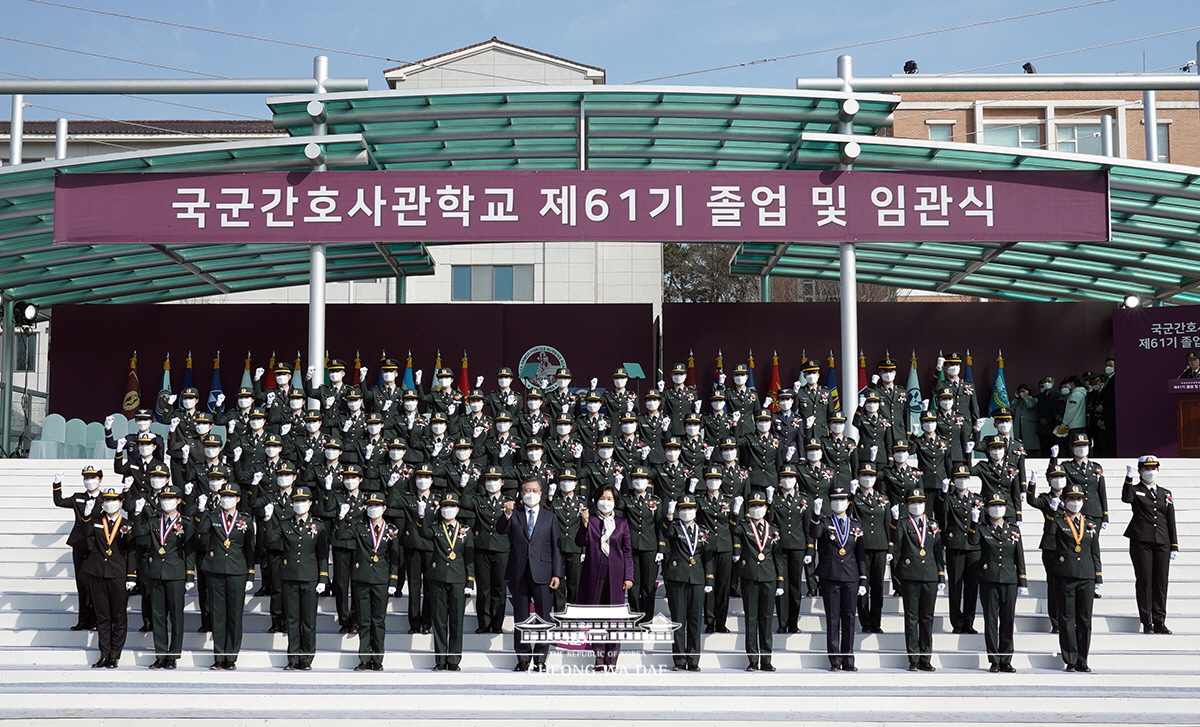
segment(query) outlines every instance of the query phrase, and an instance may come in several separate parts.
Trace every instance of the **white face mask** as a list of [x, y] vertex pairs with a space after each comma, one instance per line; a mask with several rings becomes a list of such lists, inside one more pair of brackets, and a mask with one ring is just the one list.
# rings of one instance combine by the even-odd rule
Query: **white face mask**
[[460, 508], [456, 506], [446, 506], [441, 508], [441, 514], [443, 518], [448, 521], [454, 520], [456, 518]]
[[209, 480], [207, 484], [209, 491], [213, 492], [217, 492], [224, 487], [227, 481], [223, 479], [215, 479], [213, 480]]
[[505, 376], [503, 377], [498, 377], [497, 382], [500, 388], [505, 389], [509, 388], [513, 380], [509, 377]]
[[725, 406], [725, 400], [718, 400], [711, 402], [711, 409], [715, 412], [720, 412], [724, 410]]
[[849, 505], [849, 501], [845, 499], [835, 499], [830, 502], [831, 510], [836, 514], [841, 514], [847, 511]]
[[540, 461], [543, 455], [543, 450], [538, 448], [527, 450], [527, 457], [530, 461], [535, 463]]
[[369, 434], [373, 436], [379, 435], [382, 430], [382, 424], [368, 424], [366, 428]]
[[390, 372], [382, 372], [382, 378], [385, 383], [393, 383], [396, 379], [397, 373], [388, 371]]
[[154, 449], [154, 445], [139, 445], [138, 448], [139, 454], [143, 457], [149, 457], [153, 453]]
[[744, 385], [747, 380], [747, 375], [735, 375], [734, 378], [735, 385], [740, 386]]
[[247, 409], [252, 405], [253, 399], [249, 397], [239, 397], [237, 400], [237, 406], [241, 409]]
[[382, 517], [384, 510], [384, 506], [369, 506], [366, 510], [368, 518], [376, 520]]
[[453, 379], [451, 378], [444, 377], [439, 379], [439, 384], [442, 390], [448, 390], [452, 387]]
[[282, 489], [288, 489], [291, 487], [294, 480], [294, 477], [290, 475], [286, 475], [282, 476], [278, 476], [276, 479], [277, 485]]
[[275, 378], [277, 386], [280, 388], [286, 388], [290, 382], [291, 376], [290, 374], [276, 374]]
[[1065, 386], [1060, 388], [1060, 393], [1064, 396], [1069, 396], [1072, 390], [1070, 387]]
[[220, 498], [220, 505], [223, 510], [232, 510], [238, 505], [238, 497], [225, 496]]
[[557, 382], [560, 389], [565, 390], [569, 388], [571, 382], [571, 378], [561, 378], [557, 380]]
[[645, 402], [645, 406], [648, 412], [653, 412], [657, 411], [660, 407], [661, 401], [657, 399], [650, 399]]
[[464, 448], [462, 449], [455, 449], [454, 451], [456, 459], [461, 462], [469, 460], [472, 454], [472, 450], [469, 448]]
[[305, 423], [305, 429], [310, 433], [315, 433], [319, 431], [321, 426], [321, 421], [311, 421]]
[[1083, 506], [1083, 499], [1070, 499], [1065, 502], [1065, 506], [1067, 510], [1073, 513], [1077, 513], [1081, 511]]
[[353, 492], [357, 491], [360, 485], [360, 480], [356, 478], [344, 478], [343, 483], [348, 492]]
[[879, 402], [866, 402], [864, 405], [864, 410], [868, 413], [874, 413], [878, 412], [879, 408]]
[[93, 478], [85, 478], [83, 482], [85, 487], [88, 492], [95, 492], [99, 488], [100, 484], [100, 480]]
[[780, 477], [779, 484], [782, 489], [790, 491], [794, 489], [796, 484], [796, 478], [791, 476]]
[[765, 517], [767, 509], [765, 506], [756, 506], [748, 509], [748, 512], [751, 518], [758, 520]]
[[822, 450], [808, 450], [805, 455], [807, 461], [812, 462], [820, 462], [822, 458]]
[[805, 374], [805, 381], [810, 385], [816, 385], [819, 379], [819, 374], [817, 373]]
[[199, 423], [195, 425], [196, 431], [198, 435], [206, 435], [211, 431], [212, 425], [205, 423]]
[[265, 420], [261, 418], [251, 418], [248, 424], [249, 428], [255, 431], [262, 430], [265, 425]]
[[1007, 511], [1007, 506], [993, 506], [988, 508], [989, 515], [993, 519], [999, 519], [1004, 517]]
[[946, 397], [948, 398], [939, 398], [938, 403], [939, 408], [943, 411], [950, 411], [954, 407], [955, 399]]
[[574, 491], [576, 484], [576, 480], [567, 479], [559, 481], [559, 490], [564, 493], [569, 494]]
[[737, 458], [737, 454], [736, 450], [732, 449], [726, 449], [721, 451], [721, 455], [722, 459], [726, 462], [734, 462]]
[[599, 402], [589, 402], [585, 404], [586, 411], [589, 413], [598, 413], [601, 406]]
[[1005, 454], [1005, 450], [998, 448], [993, 448], [988, 450], [988, 455], [991, 460], [996, 462], [1000, 461], [1004, 458]]
[[864, 489], [872, 489], [876, 481], [876, 477], [872, 475], [864, 475], [859, 477], [859, 486]]
[[527, 407], [532, 411], [537, 411], [541, 408], [542, 400], [540, 399], [528, 399], [527, 402]]
[[1064, 489], [1066, 482], [1066, 478], [1062, 477], [1056, 477], [1050, 479], [1050, 484], [1052, 489], [1056, 491], [1060, 491]]
[[696, 509], [693, 507], [689, 507], [678, 510], [677, 514], [682, 522], [687, 523], [694, 521], [696, 513]]
[[266, 447], [265, 451], [268, 457], [273, 458], [278, 457], [281, 452], [281, 447], [271, 446], [273, 447]]
[[334, 460], [338, 458], [341, 454], [341, 450], [329, 448], [324, 450], [324, 455], [327, 460]]
[[292, 411], [298, 411], [302, 409], [305, 403], [304, 399], [294, 398], [289, 400], [289, 406]]
[[402, 461], [405, 455], [405, 451], [401, 449], [388, 449], [388, 455], [389, 459], [394, 462], [398, 462]]
[[761, 421], [756, 423], [756, 429], [761, 433], [768, 433], [771, 429], [772, 423], [769, 421]]
[[680, 450], [672, 448], [667, 450], [663, 453], [667, 461], [673, 463], [679, 460], [680, 454]]
[[121, 508], [121, 503], [116, 500], [111, 500], [103, 503], [102, 507], [105, 513], [114, 514], [118, 512]]
[[1110, 376], [1114, 374], [1115, 370], [1113, 366], [1107, 366], [1104, 368], [1105, 374]]
[[960, 371], [960, 367], [956, 365], [946, 366], [946, 372], [948, 376], [957, 376]]
[[598, 456], [602, 459], [606, 460], [611, 458], [613, 454], [613, 448], [609, 447], [602, 447], [597, 450]]
[[1002, 434], [1009, 434], [1012, 430], [1012, 422], [997, 422], [996, 427], [997, 431]]
[[421, 477], [416, 480], [416, 485], [418, 490], [424, 492], [428, 491], [431, 487], [432, 479], [427, 477]]
[[915, 517], [923, 515], [925, 511], [925, 503], [921, 502], [916, 503], [912, 503], [907, 506], [910, 514]]
[[363, 402], [359, 399], [350, 399], [346, 401], [348, 409], [352, 412], [356, 412], [360, 410]]
[[482, 401], [475, 400], [468, 403], [468, 408], [470, 412], [475, 413], [482, 411], [483, 405]]
[[207, 459], [216, 459], [220, 455], [221, 449], [220, 447], [205, 447], [204, 450], [204, 454]]
[[503, 483], [502, 480], [490, 479], [484, 482], [486, 491], [493, 494], [500, 491]]
[[511, 421], [502, 421], [496, 423], [495, 425], [496, 431], [502, 434], [507, 433], [511, 428]]
[[197, 400], [193, 398], [186, 398], [181, 400], [182, 406], [184, 409], [189, 411], [195, 408], [197, 403]]
[[615, 508], [615, 502], [610, 499], [602, 499], [597, 502], [596, 506], [598, 511], [602, 514], [606, 515], [612, 513]]
[[303, 501], [293, 502], [292, 507], [295, 514], [304, 515], [309, 512], [311, 505], [311, 501]]
[[892, 371], [881, 372], [880, 376], [881, 380], [886, 383], [890, 383], [894, 380], [896, 376], [896, 372]]
[[647, 488], [649, 483], [647, 479], [643, 478], [634, 478], [631, 483], [634, 490], [638, 492], [644, 492]]
[[636, 432], [637, 428], [637, 423], [625, 423], [621, 425], [621, 430], [623, 434], [632, 434]]
[[540, 492], [527, 492], [522, 495], [522, 502], [528, 507], [533, 507], [539, 504], [541, 499], [541, 495]]
[[563, 436], [569, 435], [572, 428], [570, 424], [566, 424], [556, 426], [556, 431], [558, 435]]
[[686, 375], [682, 374], [672, 374], [672, 381], [677, 385], [683, 384], [686, 379]]
[[152, 489], [156, 490], [160, 490], [167, 484], [168, 478], [164, 477], [151, 477], [150, 481]]
[[1151, 484], [1155, 482], [1157, 475], [1157, 471], [1152, 469], [1148, 469], [1141, 472], [1141, 480], [1147, 484]]
[[344, 378], [344, 372], [340, 371], [330, 371], [329, 374], [330, 381], [335, 384], [340, 383]]
[[929, 421], [927, 422], [923, 422], [921, 426], [923, 431], [928, 433], [932, 433], [936, 431], [937, 427], [937, 423], [933, 421]]
[[969, 483], [969, 479], [963, 478], [958, 478], [954, 480], [954, 485], [957, 490], [961, 491], [965, 491], [968, 487]]
[[613, 380], [614, 388], [619, 390], [624, 389], [627, 383], [628, 379], [624, 377], [614, 377]]
[[835, 434], [843, 434], [845, 429], [845, 423], [832, 423], [830, 427], [831, 432]]
[[159, 502], [160, 508], [167, 513], [171, 513], [175, 511], [178, 505], [178, 500], [175, 498], [162, 498]]
[[893, 454], [893, 461], [897, 464], [902, 465], [907, 463], [909, 456], [907, 452], [897, 452]]
[[709, 479], [705, 481], [706, 487], [710, 492], [714, 492], [720, 489], [721, 484], [723, 480], [713, 479]]
[[418, 402], [415, 400], [409, 399], [403, 400], [403, 407], [406, 412], [412, 412], [416, 410]]
[[446, 424], [442, 423], [435, 423], [431, 425], [431, 430], [434, 434], [439, 436], [443, 434], [446, 430]]
[[698, 435], [700, 431], [700, 427], [697, 425], [685, 425], [685, 432], [689, 437], [693, 437]]
[[1088, 456], [1089, 452], [1089, 445], [1081, 445], [1079, 446], [1074, 446], [1072, 450], [1075, 456], [1080, 458]]
[[793, 399], [780, 399], [778, 403], [780, 409], [785, 412], [789, 412], [792, 408], [793, 404]]

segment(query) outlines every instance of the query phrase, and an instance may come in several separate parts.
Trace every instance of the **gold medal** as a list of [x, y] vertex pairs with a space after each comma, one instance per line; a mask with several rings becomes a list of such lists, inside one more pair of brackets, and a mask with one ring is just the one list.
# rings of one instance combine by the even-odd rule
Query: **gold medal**
[[226, 539], [225, 539], [223, 543], [224, 547], [228, 548], [231, 546], [231, 542], [228, 538]]
[[1082, 549], [1080, 545], [1076, 545], [1074, 548], [1074, 552], [1078, 553], [1081, 552]]
[[761, 552], [757, 554], [757, 558], [760, 562], [761, 561], [765, 560], [765, 554]]
[[450, 552], [448, 556], [450, 560], [454, 560], [457, 558], [457, 554], [454, 552]]
[[926, 555], [926, 551], [923, 549], [919, 550], [919, 556], [924, 556]]
[[105, 551], [105, 555], [108, 556], [112, 556], [112, 550], [110, 549], [106, 549]]
[[378, 562], [378, 557], [377, 555], [373, 555], [371, 558], [371, 560], [374, 564], [374, 562]]
[[840, 548], [838, 552], [839, 555], [842, 556], [846, 555], [846, 551], [845, 548]]
[[160, 547], [157, 552], [161, 555], [165, 555], [166, 551], [164, 547]]
[[695, 565], [695, 561], [696, 562], [694, 557], [690, 557], [689, 560], [689, 565]]

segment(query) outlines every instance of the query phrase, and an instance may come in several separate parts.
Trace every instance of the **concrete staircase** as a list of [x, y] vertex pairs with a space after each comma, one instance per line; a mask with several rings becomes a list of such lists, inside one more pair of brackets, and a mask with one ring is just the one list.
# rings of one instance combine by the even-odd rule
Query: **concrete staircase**
[[[706, 635], [700, 673], [670, 673], [669, 645], [622, 655], [618, 674], [593, 674], [582, 669], [593, 662], [589, 654], [552, 653], [548, 674], [513, 673], [511, 616], [503, 636], [475, 635], [474, 601], [468, 601], [462, 673], [432, 673], [432, 636], [407, 635], [406, 598], [392, 599], [384, 673], [348, 671], [357, 663], [357, 636], [338, 636], [331, 599], [321, 598], [314, 672], [281, 672], [286, 660], [286, 636], [268, 633], [267, 598], [248, 597], [243, 648], [237, 672], [209, 672], [213, 648], [209, 635], [193, 633], [200, 623], [194, 596], [189, 596], [184, 654], [177, 672], [146, 671], [154, 657], [150, 635], [131, 631], [120, 670], [89, 670], [96, 656], [94, 632], [70, 632], [77, 608], [70, 552], [65, 543], [71, 512], [52, 506], [52, 473], [64, 470], [69, 492], [85, 460], [0, 461], [0, 719], [106, 719], [221, 718], [236, 722], [303, 718], [322, 722], [406, 715], [409, 721], [468, 720], [473, 723], [532, 719], [540, 723], [601, 720], [820, 722], [993, 723], [1087, 722], [1092, 723], [1195, 723], [1200, 706], [1200, 566], [1190, 546], [1200, 538], [1200, 496], [1191, 487], [1200, 475], [1200, 460], [1164, 461], [1161, 484], [1174, 490], [1183, 555], [1172, 566], [1168, 624], [1174, 636], [1140, 635], [1124, 529], [1129, 509], [1119, 500], [1125, 462], [1105, 461], [1113, 523], [1104, 536], [1104, 598], [1096, 602], [1090, 675], [1064, 673], [1046, 614], [1044, 577], [1037, 545], [1041, 524], [1024, 525], [1031, 596], [1018, 601], [1016, 675], [988, 674], [983, 635], [948, 634], [945, 599], [939, 599], [934, 641], [936, 674], [906, 673], [899, 600], [887, 598], [882, 634], [856, 636], [858, 674], [827, 673], [821, 599], [805, 599], [800, 635], [775, 635], [775, 674], [745, 673], [740, 600], [732, 602], [731, 634]], [[130, 599], [130, 629], [140, 626], [140, 599]], [[657, 610], [668, 611], [661, 590]]]

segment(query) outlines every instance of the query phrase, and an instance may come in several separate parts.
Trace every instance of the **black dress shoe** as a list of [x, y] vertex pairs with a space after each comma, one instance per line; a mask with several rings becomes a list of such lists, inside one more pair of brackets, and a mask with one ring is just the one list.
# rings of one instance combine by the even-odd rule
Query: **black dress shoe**
[[1065, 671], [1068, 672], [1074, 672], [1078, 669], [1076, 669], [1076, 665], [1072, 664], [1067, 664], [1065, 667]]
[[481, 627], [482, 628], [477, 628], [475, 631], [476, 634], [480, 634], [491, 633], [490, 629], [483, 628]]
[[307, 663], [302, 663], [297, 665], [297, 669], [305, 671], [311, 671], [312, 669], [311, 664]]
[[1170, 629], [1165, 626], [1165, 624], [1160, 624], [1155, 626], [1153, 630], [1153, 634], [1158, 634], [1169, 635], [1173, 633]]
[[80, 623], [78, 623], [69, 628], [72, 631], [78, 631], [87, 630], [87, 625]]
[[731, 633], [730, 627], [726, 626], [720, 626], [715, 629], [717, 633]]
[[[365, 671], [371, 669], [371, 663], [364, 661], [355, 666], [353, 670], [356, 671]], [[434, 667], [434, 670], [439, 670], [440, 664], [438, 667]]]
[[918, 671], [918, 665], [914, 663], [910, 663], [907, 667], [907, 671], [913, 672]]
[[952, 630], [952, 634], [959, 634], [963, 633], [962, 629], [958, 628], [959, 627], [954, 627]]
[[750, 672], [759, 671], [759, 666], [755, 664], [751, 663], [745, 669], [745, 671]]
[[411, 635], [412, 634], [416, 634], [420, 633], [420, 629], [417, 627], [411, 627], [413, 628], [409, 628], [407, 633]]
[[785, 627], [781, 626], [776, 629], [775, 633], [780, 634], [784, 634], [789, 633], [789, 629]]
[[919, 671], [932, 672], [936, 671], [936, 668], [931, 665], [933, 664], [927, 663], [922, 663], [918, 664]]
[[203, 624], [197, 629], [197, 633], [211, 633], [212, 630], [211, 625], [206, 625]]
[[1142, 624], [1142, 634], [1150, 634], [1155, 633], [1154, 627], [1149, 624]]
[[115, 658], [109, 658], [105, 664], [105, 668], [114, 669], [118, 667], [119, 660]]
[[1052, 625], [1050, 632], [1052, 634], [1057, 634], [1059, 633], [1059, 629], [1057, 625]]
[[383, 667], [381, 662], [377, 661], [371, 663], [372, 670], [381, 672], [384, 671]]
[[[677, 672], [682, 671], [686, 671], [687, 667], [683, 665], [677, 665], [672, 666], [671, 670]], [[93, 666], [98, 666], [98, 664]]]
[[999, 664], [992, 663], [989, 668], [989, 672], [994, 673], [1000, 673], [1001, 669]]
[[166, 669], [173, 670], [177, 668], [177, 658], [169, 658], [164, 661], [163, 668]]
[[461, 671], [460, 665], [454, 664], [448, 664], [444, 667], [446, 671]]
[[431, 633], [431, 630], [429, 626], [423, 626], [422, 628], [421, 626], [419, 633], [423, 635], [427, 635]]
[[289, 662], [282, 670], [296, 670], [299, 668], [297, 664], [293, 662]]
[[359, 632], [358, 625], [354, 624], [349, 627], [349, 633], [352, 635], [357, 635]]
[[163, 668], [163, 658], [158, 658], [147, 668], [152, 669], [158, 669]]
[[961, 633], [966, 634], [977, 634], [979, 633], [975, 628], [971, 627], [967, 627], [962, 629]]
[[535, 671], [544, 672], [542, 673], [548, 672], [548, 665], [543, 662], [541, 663], [535, 663], [533, 666], [533, 670]]
[[142, 625], [139, 629], [139, 632], [152, 632], [152, 625], [147, 623]]
[[1015, 667], [1008, 663], [1000, 664], [1000, 671], [1006, 673], [1015, 673], [1016, 671]]
[[227, 660], [224, 664], [224, 670], [236, 670], [237, 667], [235, 662]]
[[1092, 671], [1089, 666], [1085, 663], [1077, 664], [1075, 670], [1078, 672], [1089, 673]]
[[1095, 591], [1094, 594], [1094, 598], [1097, 599], [1101, 599], [1102, 595], [1099, 591]]
[[841, 670], [844, 671], [854, 672], [858, 671], [857, 667], [852, 664], [843, 664]]
[[264, 586], [256, 591], [253, 595], [256, 597], [261, 597], [269, 595], [268, 591]]
[[520, 672], [528, 671], [530, 667], [530, 662], [526, 661], [518, 661], [514, 667], [513, 671]]
[[688, 670], [688, 671], [697, 672], [701, 671], [701, 669], [698, 664], [692, 664], [687, 666]]
[[106, 665], [107, 659], [105, 658], [101, 658], [91, 665], [91, 668], [101, 668]]
[[225, 662], [221, 661], [216, 661], [208, 668], [211, 670], [223, 670], [225, 667]]
[[772, 664], [768, 662], [764, 662], [760, 664], [759, 670], [767, 672], [775, 672], [776, 668]]
[[841, 671], [842, 668], [840, 664], [834, 664], [829, 667], [828, 671], [834, 672]]

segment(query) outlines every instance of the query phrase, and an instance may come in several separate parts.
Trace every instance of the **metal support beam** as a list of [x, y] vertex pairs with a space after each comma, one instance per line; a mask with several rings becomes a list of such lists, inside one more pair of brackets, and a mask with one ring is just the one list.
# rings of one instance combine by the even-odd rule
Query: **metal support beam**
[[[857, 436], [852, 423], [857, 405], [857, 362], [858, 346], [857, 272], [855, 243], [850, 241], [840, 243], [840, 308], [842, 343], [839, 361], [841, 375], [839, 385], [842, 412], [850, 425], [846, 431]], [[852, 58], [848, 54], [837, 58], [837, 71], [841, 92], [852, 93], [857, 82], [853, 78]], [[852, 162], [858, 155], [858, 143], [850, 142], [843, 146], [840, 163], [836, 169], [848, 171], [852, 169]], [[852, 135], [852, 114], [843, 113], [837, 127], [839, 134]]]
[[223, 294], [229, 294], [231, 289], [207, 273], [203, 272], [200, 268], [184, 259], [180, 254], [162, 245], [152, 244], [150, 247], [160, 252], [181, 267], [191, 273], [198, 278], [204, 281]]
[[[855, 93], [956, 92], [977, 92], [992, 91], [1015, 92], [1068, 91], [1200, 90], [1200, 75], [1173, 73], [1169, 74], [1010, 74], [996, 75], [968, 74], [939, 76], [935, 75], [913, 75], [855, 78], [853, 84]], [[831, 91], [845, 90], [842, 78], [797, 78], [796, 88], [804, 90]]]
[[[311, 246], [309, 285], [310, 290], [309, 311], [309, 343], [307, 367], [316, 367], [312, 382], [317, 383], [323, 381], [326, 346], [325, 342], [326, 314], [325, 305], [326, 266], [327, 258], [325, 243], [316, 243]], [[314, 60], [313, 77], [316, 94], [325, 94], [329, 63], [327, 56], [316, 56]], [[326, 124], [313, 122], [311, 134], [315, 137], [326, 135]], [[319, 172], [326, 171], [326, 165], [322, 163], [314, 166], [314, 171]]]
[[403, 304], [407, 302], [407, 275], [399, 275], [396, 279], [396, 291], [396, 302], [399, 304]]
[[765, 303], [769, 303], [771, 300], [771, 276], [768, 274], [763, 274], [760, 278], [760, 302]]
[[23, 144], [23, 132], [24, 98], [22, 94], [13, 94], [12, 99], [9, 152], [9, 163], [14, 166], [22, 164]]
[[1146, 161], [1154, 162], [1158, 161], [1157, 122], [1156, 95], [1154, 90], [1145, 90], [1143, 94], [1145, 153]]
[[55, 153], [55, 160], [65, 159], [67, 155], [68, 127], [68, 119], [61, 117], [56, 120]]
[[1102, 155], [1110, 157], [1114, 155], [1113, 126], [1113, 116], [1106, 114], [1101, 117], [1101, 124], [1100, 131], [1101, 139]]
[[15, 300], [9, 295], [3, 295], [3, 333], [0, 353], [3, 357], [0, 387], [0, 436], [0, 456], [9, 456], [11, 453], [9, 449], [12, 431], [12, 404], [13, 380], [15, 365], [15, 327], [13, 323], [15, 308]]
[[369, 89], [368, 78], [325, 79], [318, 91], [318, 80], [311, 78], [250, 78], [246, 79], [54, 79], [0, 80], [0, 95], [20, 94], [55, 95], [157, 94], [175, 95], [200, 94], [296, 94], [364, 91]]

